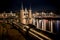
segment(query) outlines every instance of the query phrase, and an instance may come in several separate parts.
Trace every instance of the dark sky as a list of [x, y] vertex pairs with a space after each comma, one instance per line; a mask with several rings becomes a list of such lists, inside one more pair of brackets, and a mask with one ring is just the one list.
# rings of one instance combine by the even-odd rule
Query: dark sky
[[45, 9], [46, 10], [56, 11], [59, 12], [60, 11], [60, 7], [59, 4], [60, 6], [60, 1], [58, 0], [0, 0], [0, 12], [3, 11], [8, 11], [12, 10], [13, 11], [20, 10], [22, 1], [24, 5], [24, 7], [29, 8], [29, 7], [31, 3], [32, 10], [40, 10], [40, 11]]

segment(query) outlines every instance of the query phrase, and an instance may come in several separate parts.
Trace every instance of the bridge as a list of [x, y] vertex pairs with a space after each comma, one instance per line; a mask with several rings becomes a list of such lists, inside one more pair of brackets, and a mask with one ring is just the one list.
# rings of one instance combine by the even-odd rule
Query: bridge
[[22, 34], [26, 39], [27, 40], [56, 40], [57, 37], [56, 34], [51, 33], [37, 29], [36, 28], [35, 26], [31, 24], [25, 25], [21, 23], [12, 22], [14, 23], [10, 24], [14, 27], [16, 28], [14, 29], [16, 29], [22, 33]]

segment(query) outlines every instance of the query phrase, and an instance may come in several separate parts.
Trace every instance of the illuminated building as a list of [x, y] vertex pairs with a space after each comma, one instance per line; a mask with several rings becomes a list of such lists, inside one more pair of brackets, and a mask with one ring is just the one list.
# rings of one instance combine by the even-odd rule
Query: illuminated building
[[23, 7], [23, 3], [20, 11], [20, 22], [24, 24], [32, 24], [32, 12], [31, 7], [28, 11], [26, 7], [24, 11]]

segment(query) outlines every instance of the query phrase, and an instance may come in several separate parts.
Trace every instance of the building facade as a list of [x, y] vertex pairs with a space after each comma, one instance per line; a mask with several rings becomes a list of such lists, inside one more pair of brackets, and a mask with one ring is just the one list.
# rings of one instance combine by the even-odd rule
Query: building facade
[[23, 4], [20, 11], [20, 22], [23, 24], [32, 24], [32, 12], [31, 7], [28, 11], [27, 8], [23, 9]]

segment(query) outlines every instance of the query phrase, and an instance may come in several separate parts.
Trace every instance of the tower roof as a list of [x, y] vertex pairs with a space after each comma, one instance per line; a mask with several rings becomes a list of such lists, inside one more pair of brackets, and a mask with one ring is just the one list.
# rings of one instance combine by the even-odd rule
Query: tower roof
[[23, 1], [21, 4], [21, 8], [23, 11]]
[[25, 8], [25, 13], [28, 13], [27, 8]]
[[30, 5], [30, 11], [31, 9], [31, 3]]

